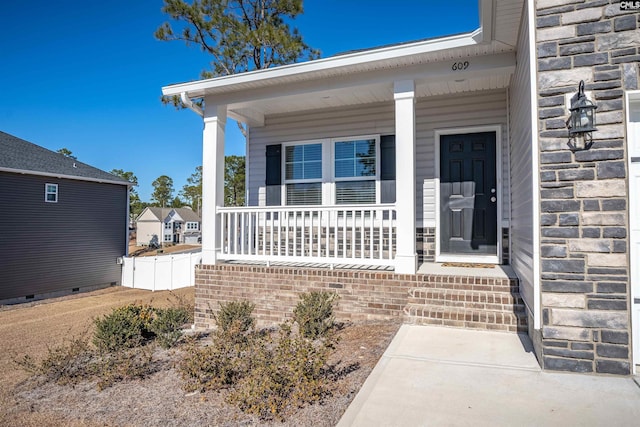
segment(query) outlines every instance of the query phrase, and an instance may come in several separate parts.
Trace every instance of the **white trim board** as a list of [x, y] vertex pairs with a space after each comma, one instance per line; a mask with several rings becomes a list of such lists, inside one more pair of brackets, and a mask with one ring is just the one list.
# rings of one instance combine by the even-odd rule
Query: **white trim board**
[[640, 90], [627, 91], [625, 95], [626, 104], [627, 144], [629, 179], [629, 242], [630, 251], [629, 255], [630, 265], [630, 294], [632, 311], [631, 315], [632, 319], [631, 337], [632, 349], [632, 365], [633, 373], [637, 374], [636, 365], [640, 363], [640, 236], [640, 162], [635, 160], [640, 156]]
[[[503, 201], [502, 192], [502, 138], [501, 125], [498, 124], [494, 125], [440, 129], [436, 129], [434, 133], [435, 153], [435, 188], [436, 224], [435, 228], [436, 232], [435, 238], [436, 244], [436, 262], [453, 262], [457, 261], [466, 262], [478, 262], [500, 264], [502, 251], [502, 233], [501, 229], [502, 219], [502, 205]], [[496, 195], [497, 199], [496, 203], [499, 208], [496, 212], [497, 253], [494, 255], [469, 255], [465, 254], [455, 255], [451, 254], [443, 255], [440, 252], [440, 137], [443, 135], [449, 135], [479, 133], [482, 132], [495, 132], [496, 136], [495, 144], [496, 152]]]

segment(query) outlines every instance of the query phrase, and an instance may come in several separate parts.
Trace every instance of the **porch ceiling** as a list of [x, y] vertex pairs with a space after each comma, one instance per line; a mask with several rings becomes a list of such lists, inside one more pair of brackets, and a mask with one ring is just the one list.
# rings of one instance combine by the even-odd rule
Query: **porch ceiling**
[[[352, 75], [332, 76], [326, 78], [286, 84], [274, 91], [273, 88], [257, 88], [251, 91], [207, 96], [207, 102], [227, 103], [229, 113], [240, 118], [264, 117], [270, 115], [301, 111], [380, 102], [388, 102], [393, 100], [393, 83], [399, 80], [415, 80], [417, 97], [422, 97], [507, 88], [515, 68], [515, 54], [500, 43], [496, 42], [498, 53], [463, 56], [458, 56], [451, 53], [437, 60], [409, 66], [389, 68]], [[452, 71], [453, 64], [463, 64], [469, 62], [467, 70]]]
[[[393, 102], [393, 81], [352, 87], [346, 88], [320, 89], [303, 93], [269, 97], [248, 101], [228, 104], [228, 109], [231, 114], [246, 118], [311, 110], [380, 102]], [[502, 69], [490, 75], [445, 80], [441, 79], [416, 79], [416, 97], [424, 97], [487, 90], [508, 88], [513, 68]]]

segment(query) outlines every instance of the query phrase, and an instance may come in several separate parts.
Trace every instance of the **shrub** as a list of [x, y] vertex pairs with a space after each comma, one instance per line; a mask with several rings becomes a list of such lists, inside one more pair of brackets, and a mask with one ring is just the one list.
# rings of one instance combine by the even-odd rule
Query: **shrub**
[[170, 290], [167, 300], [172, 308], [180, 309], [187, 313], [188, 317], [185, 323], [193, 323], [194, 319], [195, 304], [193, 299], [188, 299], [187, 297], [174, 293]]
[[39, 377], [46, 382], [54, 382], [60, 385], [75, 385], [83, 381], [97, 381], [98, 389], [103, 389], [112, 385], [117, 382], [146, 376], [154, 371], [154, 366], [152, 362], [152, 348], [139, 347], [131, 349], [122, 349], [114, 352], [98, 354], [95, 349], [90, 346], [87, 334], [73, 338], [54, 348], [49, 349], [46, 357], [37, 362], [28, 355], [17, 361], [18, 365], [30, 373]]
[[253, 329], [255, 324], [255, 320], [252, 316], [253, 309], [256, 308], [254, 304], [248, 301], [233, 301], [225, 303], [220, 303], [220, 309], [217, 314], [214, 314], [214, 319], [218, 327], [224, 331], [228, 331], [233, 330], [241, 333], [245, 333]]
[[99, 390], [109, 387], [118, 382], [142, 378], [146, 377], [155, 371], [153, 360], [153, 349], [151, 345], [146, 347], [136, 347], [128, 349], [121, 349], [117, 351], [104, 354], [97, 358], [93, 364], [92, 370], [96, 373], [97, 385]]
[[330, 352], [330, 345], [328, 341], [320, 341], [312, 342], [293, 332], [290, 323], [283, 323], [274, 341], [268, 337], [259, 341], [255, 350], [252, 369], [246, 375], [239, 379], [237, 386], [231, 391], [228, 398], [229, 402], [237, 405], [241, 410], [258, 416], [262, 419], [276, 419], [283, 420], [286, 415], [297, 408], [318, 400], [325, 392], [326, 378], [323, 374]]
[[179, 341], [183, 334], [182, 329], [185, 324], [190, 322], [191, 314], [183, 308], [170, 307], [163, 309], [155, 309], [155, 314], [149, 326], [150, 331], [155, 335], [155, 339], [162, 348], [168, 348], [172, 347]]
[[335, 303], [339, 297], [336, 293], [321, 291], [314, 291], [300, 295], [300, 300], [294, 310], [294, 319], [299, 325], [300, 331], [305, 338], [314, 339], [325, 337], [329, 331], [333, 328], [335, 320], [333, 310]]
[[183, 357], [178, 364], [178, 369], [184, 382], [183, 388], [187, 391], [194, 391], [219, 390], [231, 387], [250, 370], [253, 358], [251, 354], [254, 344], [251, 340], [240, 341], [227, 339], [222, 332], [215, 337], [211, 346], [201, 347], [195, 342], [191, 342], [187, 346]]
[[154, 309], [149, 306], [131, 304], [126, 306], [116, 308], [109, 314], [94, 320], [95, 330], [93, 340], [94, 345], [101, 351], [111, 352], [126, 348], [131, 348], [142, 344], [155, 336], [150, 330], [150, 326], [154, 313]]
[[211, 389], [216, 390], [232, 386], [251, 369], [255, 349], [259, 336], [253, 328], [255, 322], [251, 315], [254, 305], [248, 302], [230, 302], [221, 305], [220, 311], [215, 318], [219, 328], [212, 333], [212, 344], [208, 347], [200, 348], [194, 340], [190, 342], [186, 349], [185, 355], [180, 362], [178, 368], [185, 383], [184, 388], [187, 391], [201, 390], [202, 391]]
[[40, 376], [47, 382], [54, 382], [61, 385], [76, 384], [85, 379], [90, 378], [93, 374], [93, 369], [92, 362], [94, 357], [94, 353], [89, 344], [86, 333], [80, 336], [72, 338], [60, 345], [56, 347], [48, 349], [47, 356], [37, 363], [34, 359], [27, 355], [20, 360], [16, 361], [19, 366], [32, 374]]

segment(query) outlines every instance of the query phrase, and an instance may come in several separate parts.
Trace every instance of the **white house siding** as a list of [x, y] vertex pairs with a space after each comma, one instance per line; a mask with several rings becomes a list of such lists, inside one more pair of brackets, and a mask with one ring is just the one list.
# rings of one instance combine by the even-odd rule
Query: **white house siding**
[[158, 220], [152, 212], [146, 209], [136, 221], [136, 245], [148, 245], [152, 237], [156, 234], [159, 244], [163, 238], [163, 231], [162, 222]]
[[510, 94], [511, 170], [511, 264], [520, 279], [520, 292], [530, 310], [534, 310], [533, 234], [532, 167], [531, 93], [530, 56], [528, 41], [528, 21], [525, 8], [517, 49], [517, 65], [515, 73], [512, 79]]
[[[503, 174], [503, 219], [508, 219], [508, 151], [506, 90], [498, 90], [418, 99], [416, 105], [416, 193], [417, 213], [416, 218], [418, 227], [435, 227], [435, 192], [434, 187], [435, 165], [434, 132], [439, 129], [499, 124], [502, 128]], [[249, 161], [247, 168], [249, 195], [248, 206], [265, 205], [265, 192], [264, 188], [266, 171], [265, 152], [267, 145], [296, 141], [375, 134], [394, 134], [395, 130], [393, 102], [350, 106], [345, 108], [305, 112], [267, 117], [264, 127], [251, 127], [247, 152]]]

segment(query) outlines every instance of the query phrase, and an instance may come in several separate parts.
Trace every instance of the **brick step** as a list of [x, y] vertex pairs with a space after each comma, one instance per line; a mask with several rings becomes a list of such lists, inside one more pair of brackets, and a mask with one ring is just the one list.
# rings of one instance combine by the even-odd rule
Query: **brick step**
[[404, 309], [405, 317], [408, 322], [416, 324], [446, 326], [473, 329], [490, 330], [497, 330], [513, 332], [527, 332], [527, 317], [525, 312], [518, 310], [509, 312], [505, 311], [484, 310], [471, 308], [447, 307], [439, 305], [423, 304], [415, 304], [409, 303]]
[[450, 307], [466, 308], [493, 311], [504, 311], [508, 312], [519, 311], [524, 311], [524, 304], [521, 297], [518, 293], [475, 291], [443, 289], [419, 288], [414, 288], [409, 291], [408, 303], [418, 305], [436, 305]]
[[498, 292], [515, 294], [519, 293], [518, 279], [483, 277], [446, 276], [436, 275], [430, 275], [428, 276], [423, 276], [423, 280], [418, 285], [418, 289], [445, 290], [475, 291], [488, 292]]

